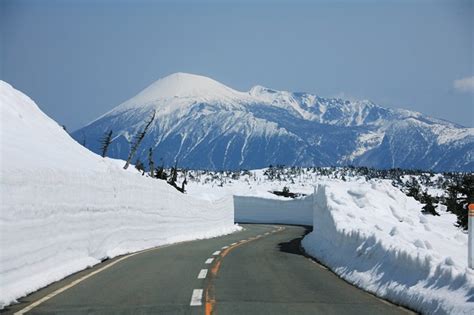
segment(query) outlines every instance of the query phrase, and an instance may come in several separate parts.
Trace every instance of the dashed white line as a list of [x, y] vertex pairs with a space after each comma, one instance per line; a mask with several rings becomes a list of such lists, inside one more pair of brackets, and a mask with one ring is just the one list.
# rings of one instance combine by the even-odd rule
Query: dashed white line
[[194, 289], [192, 295], [190, 303], [190, 306], [200, 306], [202, 305], [202, 301], [203, 289]]
[[202, 269], [199, 273], [197, 278], [200, 279], [205, 279], [207, 275], [208, 270], [206, 269]]
[[208, 258], [205, 262], [205, 264], [211, 264], [213, 262], [214, 258]]
[[211, 255], [216, 256], [218, 255], [222, 252], [220, 251], [216, 251]]

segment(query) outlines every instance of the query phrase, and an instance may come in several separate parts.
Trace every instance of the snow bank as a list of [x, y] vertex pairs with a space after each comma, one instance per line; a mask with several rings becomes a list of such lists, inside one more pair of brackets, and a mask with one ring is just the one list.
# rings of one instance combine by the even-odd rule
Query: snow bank
[[0, 308], [11, 303], [16, 299], [75, 272], [98, 263], [103, 259], [160, 245], [187, 240], [212, 237], [232, 232], [239, 228], [234, 225], [233, 201], [230, 197], [212, 201], [199, 200], [182, 194], [164, 182], [141, 176], [135, 169], [123, 170], [123, 161], [101, 158], [76, 143], [59, 125], [44, 114], [31, 99], [0, 80], [0, 152]]
[[474, 271], [467, 268], [467, 235], [454, 227], [455, 216], [444, 212], [440, 218], [420, 213], [421, 205], [412, 198], [407, 197], [387, 181], [354, 182], [329, 181], [317, 187], [314, 198], [314, 230], [303, 239], [303, 245], [307, 252], [318, 259], [346, 280], [379, 296], [424, 313], [447, 314], [474, 314]]
[[246, 196], [234, 196], [235, 222], [258, 223], [273, 223], [288, 224], [313, 225], [313, 196], [311, 195], [300, 199], [283, 200]]

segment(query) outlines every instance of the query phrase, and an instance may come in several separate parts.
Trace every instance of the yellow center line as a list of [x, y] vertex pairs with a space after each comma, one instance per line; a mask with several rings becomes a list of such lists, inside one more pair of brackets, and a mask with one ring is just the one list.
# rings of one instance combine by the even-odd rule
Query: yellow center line
[[[216, 301], [215, 297], [213, 280], [217, 275], [222, 263], [223, 258], [228, 255], [231, 251], [240, 246], [250, 242], [254, 241], [268, 235], [260, 235], [258, 236], [249, 238], [249, 239], [241, 241], [230, 246], [222, 251], [220, 255], [216, 259], [215, 263], [210, 270], [210, 274], [209, 281], [207, 284], [205, 292], [205, 315], [211, 315], [215, 309]], [[285, 229], [280, 227], [280, 229], [271, 231], [270, 234], [279, 232]]]

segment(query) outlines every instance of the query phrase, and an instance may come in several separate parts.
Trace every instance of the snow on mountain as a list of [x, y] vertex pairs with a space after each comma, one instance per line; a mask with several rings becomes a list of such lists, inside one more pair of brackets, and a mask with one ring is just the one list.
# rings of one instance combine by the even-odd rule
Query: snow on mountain
[[275, 90], [261, 86], [255, 86], [248, 92], [237, 91], [207, 77], [182, 73], [176, 73], [157, 81], [134, 97], [108, 112], [73, 134], [74, 138], [95, 152], [100, 152], [99, 141], [107, 130], [114, 130], [114, 139], [109, 151], [111, 157], [126, 158], [129, 151], [131, 138], [140, 130], [152, 111], [156, 110], [156, 120], [140, 147], [138, 157], [145, 161], [149, 148], [154, 148], [154, 157], [157, 162], [162, 159], [164, 164], [170, 165], [177, 161], [183, 166], [194, 168], [233, 169], [266, 167], [271, 164], [299, 165], [304, 166], [352, 165], [385, 168], [396, 167], [430, 169], [437, 171], [451, 170], [464, 171], [474, 171], [474, 128], [465, 128], [449, 122], [429, 117], [413, 111], [383, 108], [369, 101], [352, 101], [335, 98], [324, 98], [308, 93], [297, 93]]
[[77, 143], [54, 121], [45, 115], [30, 98], [15, 89], [5, 82], [0, 81], [0, 286], [0, 309], [21, 297], [68, 275], [98, 263], [103, 259], [175, 242], [217, 236], [235, 231], [233, 206], [231, 197], [210, 202], [184, 195], [162, 181], [144, 177], [133, 168], [123, 170], [124, 161], [100, 157]]

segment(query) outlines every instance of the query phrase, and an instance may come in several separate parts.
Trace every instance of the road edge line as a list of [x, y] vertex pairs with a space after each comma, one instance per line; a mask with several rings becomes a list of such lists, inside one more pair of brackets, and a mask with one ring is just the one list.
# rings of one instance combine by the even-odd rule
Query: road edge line
[[165, 245], [151, 248], [137, 252], [129, 254], [118, 259], [108, 264], [107, 265], [96, 270], [75, 280], [68, 284], [63, 286], [60, 288], [48, 294], [42, 298], [34, 302], [14, 313], [14, 315], [22, 315], [30, 311], [43, 303], [65, 291], [71, 288], [93, 276], [109, 268], [122, 261], [139, 254], [154, 250], [159, 249], [170, 246], [175, 244], [169, 244]]

